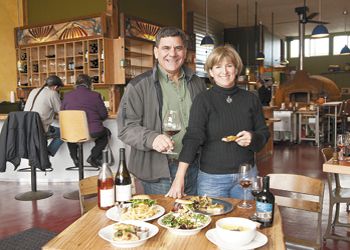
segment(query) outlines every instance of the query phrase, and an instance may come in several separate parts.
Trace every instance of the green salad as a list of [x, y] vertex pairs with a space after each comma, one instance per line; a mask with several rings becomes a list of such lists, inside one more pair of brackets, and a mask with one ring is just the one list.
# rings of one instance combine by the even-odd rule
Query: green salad
[[164, 216], [162, 220], [161, 221], [164, 225], [172, 228], [181, 229], [196, 229], [201, 227], [205, 225], [208, 221], [210, 217], [206, 215], [199, 213], [195, 213], [191, 211], [187, 211], [185, 212], [179, 213], [175, 212], [171, 212]]
[[137, 207], [141, 204], [148, 205], [150, 207], [156, 204], [156, 201], [151, 199], [133, 199], [129, 200], [131, 201], [131, 207]]

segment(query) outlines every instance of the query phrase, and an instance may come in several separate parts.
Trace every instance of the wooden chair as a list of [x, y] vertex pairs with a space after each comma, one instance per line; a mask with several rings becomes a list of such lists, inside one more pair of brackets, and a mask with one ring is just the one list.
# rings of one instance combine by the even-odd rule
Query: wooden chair
[[[350, 227], [350, 224], [346, 223], [339, 222], [340, 204], [343, 203], [347, 203], [347, 212], [349, 212], [350, 198], [350, 188], [346, 188], [342, 187], [340, 181], [339, 174], [335, 173], [327, 173], [327, 178], [329, 194], [329, 207], [328, 222], [327, 227], [325, 233], [323, 237], [324, 241], [327, 239], [345, 240], [350, 241], [350, 237], [344, 237], [333, 234], [334, 227], [338, 226], [339, 227]], [[330, 147], [321, 149], [322, 154], [325, 162], [331, 159], [333, 155], [333, 149]], [[333, 220], [333, 210], [335, 204], [335, 214]]]
[[320, 249], [322, 240], [321, 228], [323, 203], [324, 187], [324, 183], [322, 180], [301, 175], [289, 174], [269, 174], [270, 178], [270, 187], [275, 195], [275, 201], [280, 206], [315, 213], [317, 214], [317, 226], [316, 231], [317, 235], [317, 239], [302, 239], [286, 235], [285, 238], [286, 242], [289, 243], [311, 247], [316, 249]]
[[88, 177], [79, 181], [79, 197], [81, 212], [82, 215], [88, 211], [92, 208], [97, 205], [97, 191], [98, 193], [97, 187], [98, 175], [94, 176]]

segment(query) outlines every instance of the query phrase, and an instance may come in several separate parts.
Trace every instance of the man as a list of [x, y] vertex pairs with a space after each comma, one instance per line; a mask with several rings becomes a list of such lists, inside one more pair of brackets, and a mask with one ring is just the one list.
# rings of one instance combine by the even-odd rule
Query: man
[[51, 125], [55, 117], [60, 110], [61, 103], [58, 92], [58, 89], [63, 86], [61, 79], [57, 76], [51, 74], [46, 80], [44, 85], [40, 88], [33, 89], [30, 93], [24, 108], [24, 111], [33, 111], [38, 112], [42, 121], [44, 130], [45, 130], [47, 137], [52, 138], [52, 140], [48, 146], [48, 151], [49, 155], [54, 156], [63, 142], [60, 138], [60, 129]]
[[[108, 143], [110, 132], [108, 129], [103, 126], [103, 121], [108, 118], [108, 113], [100, 94], [96, 92], [91, 90], [91, 86], [92, 82], [90, 77], [86, 74], [82, 74], [77, 77], [75, 85], [76, 89], [70, 92], [65, 94], [63, 101], [62, 100], [61, 110], [82, 110], [86, 112], [88, 123], [90, 137], [95, 138], [95, 146], [91, 150], [91, 154], [86, 161], [92, 165], [90, 166], [97, 167], [101, 166], [102, 151]], [[78, 164], [78, 159], [77, 155], [78, 145], [74, 143], [68, 143], [68, 146], [72, 160], [77, 167]]]
[[[157, 63], [153, 70], [145, 72], [130, 81], [121, 101], [117, 117], [119, 137], [123, 142], [131, 146], [130, 158], [128, 165], [129, 171], [135, 175], [141, 182], [146, 194], [167, 194], [177, 170], [178, 164], [177, 155], [167, 155], [162, 153], [172, 150], [180, 153], [182, 146], [181, 141], [188, 123], [190, 107], [195, 96], [206, 89], [205, 83], [189, 69], [183, 66], [186, 56], [186, 38], [184, 32], [174, 27], [163, 27], [157, 33], [154, 53]], [[180, 113], [182, 122], [182, 130], [177, 134], [173, 136], [173, 141], [166, 135], [162, 133], [162, 121], [167, 110], [175, 110]], [[198, 170], [198, 164], [196, 159], [190, 166], [186, 177], [185, 194], [196, 195], [196, 182]]]
[[267, 84], [264, 80], [260, 79], [256, 82], [256, 85], [258, 89], [258, 95], [261, 102], [263, 106], [269, 106], [271, 99], [271, 88], [266, 86]]

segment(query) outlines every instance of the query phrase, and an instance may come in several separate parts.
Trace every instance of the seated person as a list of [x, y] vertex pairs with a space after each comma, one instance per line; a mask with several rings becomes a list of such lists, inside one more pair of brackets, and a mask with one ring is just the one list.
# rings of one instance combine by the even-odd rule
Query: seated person
[[271, 88], [267, 86], [267, 83], [263, 80], [259, 79], [256, 83], [256, 85], [258, 89], [258, 95], [261, 102], [263, 106], [269, 106], [271, 99]]
[[[108, 143], [110, 132], [108, 129], [103, 126], [103, 121], [108, 118], [108, 113], [100, 94], [96, 92], [91, 90], [92, 81], [90, 77], [86, 74], [82, 74], [77, 77], [75, 86], [75, 90], [65, 94], [61, 106], [61, 110], [82, 110], [86, 112], [87, 117], [90, 136], [95, 139], [95, 146], [91, 149], [91, 154], [86, 161], [94, 167], [97, 167], [101, 165], [102, 151]], [[78, 165], [78, 159], [77, 155], [78, 145], [75, 143], [68, 143], [68, 147], [70, 152], [70, 155], [73, 161], [76, 166]]]
[[24, 108], [24, 111], [33, 111], [38, 112], [41, 118], [47, 137], [53, 138], [48, 147], [48, 151], [49, 155], [54, 156], [63, 142], [60, 138], [60, 129], [51, 125], [54, 119], [55, 115], [57, 115], [60, 110], [61, 101], [59, 97], [58, 90], [63, 84], [60, 78], [54, 75], [50, 75], [46, 80], [44, 85], [40, 88], [33, 89], [30, 93]]

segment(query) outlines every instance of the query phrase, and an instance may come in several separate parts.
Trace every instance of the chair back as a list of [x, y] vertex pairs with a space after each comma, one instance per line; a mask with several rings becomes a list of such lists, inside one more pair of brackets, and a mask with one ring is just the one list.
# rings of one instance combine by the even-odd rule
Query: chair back
[[333, 156], [333, 148], [331, 147], [325, 147], [327, 148], [322, 148], [321, 150], [324, 161], [325, 162], [329, 161]]
[[301, 175], [289, 174], [269, 174], [270, 178], [270, 187], [275, 195], [275, 201], [280, 206], [310, 212], [317, 214], [317, 240], [308, 239], [302, 239], [295, 237], [286, 235], [286, 242], [311, 247], [318, 249], [320, 248], [322, 240], [321, 228], [323, 204], [324, 188], [324, 183], [322, 180]]
[[[333, 180], [334, 178], [335, 186], [338, 188], [340, 188], [340, 181], [339, 174], [333, 173], [327, 173], [327, 178], [329, 191], [332, 197], [333, 193], [332, 191], [333, 187]], [[333, 156], [333, 148], [329, 147], [321, 149], [321, 151], [324, 161], [324, 163], [330, 160]]]
[[97, 205], [97, 196], [98, 188], [97, 190], [98, 175], [94, 176], [88, 177], [79, 181], [79, 196], [81, 212], [82, 215], [88, 211], [92, 208]]
[[88, 126], [87, 117], [85, 111], [77, 110], [65, 110], [59, 112], [59, 121], [60, 127], [61, 139], [66, 142], [76, 143], [83, 142], [90, 140], [89, 130]]

